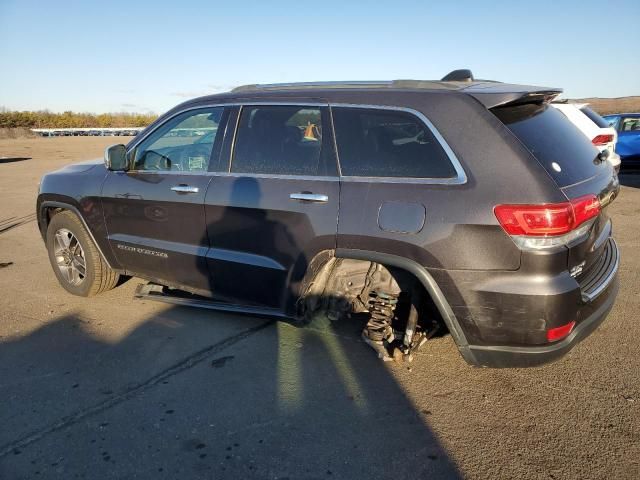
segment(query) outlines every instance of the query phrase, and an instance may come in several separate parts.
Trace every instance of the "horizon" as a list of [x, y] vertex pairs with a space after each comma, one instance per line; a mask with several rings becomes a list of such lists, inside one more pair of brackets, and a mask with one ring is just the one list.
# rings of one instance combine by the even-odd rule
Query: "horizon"
[[[159, 116], [166, 112], [159, 112], [149, 111], [145, 112], [137, 111], [104, 111], [100, 112], [64, 109], [57, 111], [49, 109], [25, 110], [14, 110], [6, 108], [4, 105], [0, 105], [0, 114], [5, 113], [19, 113], [23, 112], [34, 113], [41, 113], [62, 114], [68, 112], [79, 115], [94, 115], [92, 116], [108, 115], [147, 116]], [[618, 100], [638, 98], [640, 99], [640, 95], [628, 95], [630, 96], [614, 97], [593, 97], [571, 98], [567, 98], [568, 101], [573, 102], [580, 102], [590, 100]], [[558, 98], [565, 98], [563, 93]], [[221, 94], [225, 92], [217, 92]], [[199, 97], [193, 97], [194, 99]]]
[[[132, 4], [119, 0], [107, 5], [62, 0], [53, 4], [24, 1], [6, 0], [0, 4], [0, 53], [11, 73], [0, 78], [0, 105], [12, 111], [47, 111], [54, 112], [159, 114], [188, 99], [226, 91], [241, 84], [393, 78], [438, 79], [457, 68], [470, 68], [477, 78], [488, 78], [506, 82], [564, 88], [564, 99], [639, 97], [640, 62], [632, 62], [610, 38], [595, 31], [602, 20], [603, 5], [595, 0], [558, 2], [546, 0], [538, 1], [534, 12], [528, 4], [517, 5], [501, 0], [492, 4], [491, 11], [476, 2], [459, 2], [432, 7], [412, 0], [374, 7], [328, 0], [319, 7], [288, 1], [275, 4], [249, 3], [242, 10], [223, 4], [218, 6], [203, 0], [194, 0], [186, 8], [162, 1]], [[635, 31], [640, 12], [640, 1], [616, 0], [608, 3], [607, 10], [626, 12], [616, 20], [616, 31]], [[554, 12], [551, 16], [535, 12]]]

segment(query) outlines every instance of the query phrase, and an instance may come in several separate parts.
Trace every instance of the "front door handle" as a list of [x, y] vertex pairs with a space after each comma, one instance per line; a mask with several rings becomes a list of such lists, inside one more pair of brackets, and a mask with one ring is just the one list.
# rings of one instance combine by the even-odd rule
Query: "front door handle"
[[197, 187], [181, 184], [171, 187], [171, 190], [178, 193], [197, 193], [199, 192], [199, 188]]
[[328, 195], [321, 194], [317, 194], [302, 192], [298, 193], [290, 193], [290, 199], [318, 203], [327, 203], [329, 199]]

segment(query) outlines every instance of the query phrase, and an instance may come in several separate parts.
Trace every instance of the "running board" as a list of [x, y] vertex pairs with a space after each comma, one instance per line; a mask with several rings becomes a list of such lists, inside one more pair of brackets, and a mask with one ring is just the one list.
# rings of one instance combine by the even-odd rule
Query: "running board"
[[238, 313], [283, 318], [290, 318], [279, 310], [274, 308], [251, 306], [247, 306], [221, 302], [218, 302], [186, 293], [182, 296], [178, 294], [173, 294], [167, 290], [164, 286], [152, 283], [146, 284], [139, 284], [134, 294], [134, 298], [152, 300], [182, 306], [186, 306], [234, 313]]

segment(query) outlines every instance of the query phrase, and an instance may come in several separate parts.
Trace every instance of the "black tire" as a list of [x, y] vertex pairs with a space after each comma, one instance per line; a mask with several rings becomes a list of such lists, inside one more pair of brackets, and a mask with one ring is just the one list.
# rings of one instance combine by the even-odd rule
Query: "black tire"
[[[110, 290], [118, 284], [119, 274], [114, 271], [107, 265], [81, 221], [72, 211], [64, 210], [54, 215], [47, 228], [46, 242], [50, 263], [59, 282], [63, 288], [74, 295], [88, 297]], [[61, 248], [60, 238], [70, 238], [74, 254], [70, 259], [70, 250]], [[84, 259], [84, 269], [80, 268], [82, 263]], [[69, 269], [74, 269], [73, 273], [69, 273]]]

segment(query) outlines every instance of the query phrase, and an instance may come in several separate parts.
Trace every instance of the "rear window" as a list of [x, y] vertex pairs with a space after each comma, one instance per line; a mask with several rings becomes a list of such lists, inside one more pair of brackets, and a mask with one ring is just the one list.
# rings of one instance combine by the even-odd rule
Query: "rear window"
[[333, 111], [336, 138], [342, 174], [346, 176], [419, 178], [451, 178], [456, 176], [456, 172], [447, 154], [427, 126], [414, 115], [408, 112], [381, 109], [336, 107]]
[[495, 108], [491, 110], [518, 138], [538, 160], [560, 187], [568, 186], [597, 175], [601, 170], [606, 162], [598, 162], [599, 152], [576, 126], [572, 124], [560, 111], [547, 105], [529, 104]]
[[603, 118], [598, 114], [588, 107], [586, 106], [580, 109], [583, 113], [599, 127], [602, 128], [609, 128], [609, 123]]

